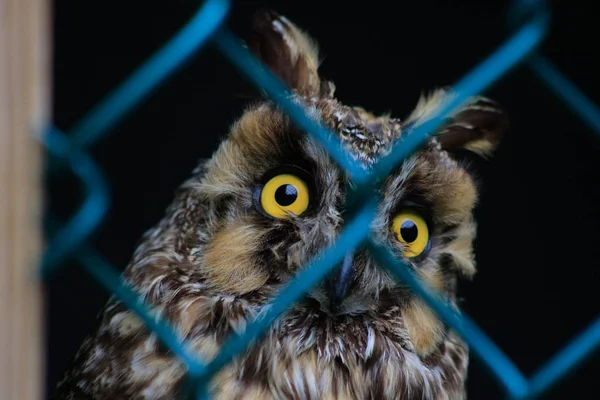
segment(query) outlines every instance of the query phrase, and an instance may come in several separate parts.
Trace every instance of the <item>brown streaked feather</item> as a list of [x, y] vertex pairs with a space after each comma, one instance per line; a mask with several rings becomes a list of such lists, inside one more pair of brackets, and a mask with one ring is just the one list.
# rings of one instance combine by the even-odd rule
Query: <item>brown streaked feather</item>
[[248, 41], [248, 45], [259, 58], [263, 62], [287, 85], [301, 95], [310, 96], [318, 96], [321, 91], [321, 81], [317, 72], [319, 65], [318, 46], [312, 39], [284, 17], [279, 15], [273, 11], [264, 9], [256, 13], [253, 19], [253, 27], [252, 34]]
[[[490, 156], [497, 147], [510, 127], [504, 108], [494, 101], [483, 96], [474, 96], [465, 102], [450, 114], [445, 124], [435, 132], [435, 136], [443, 149], [447, 150], [466, 149], [484, 157]], [[412, 113], [406, 119], [404, 123], [418, 125], [438, 115], [441, 104], [445, 103], [457, 95], [449, 90], [440, 88], [427, 95], [422, 95]]]

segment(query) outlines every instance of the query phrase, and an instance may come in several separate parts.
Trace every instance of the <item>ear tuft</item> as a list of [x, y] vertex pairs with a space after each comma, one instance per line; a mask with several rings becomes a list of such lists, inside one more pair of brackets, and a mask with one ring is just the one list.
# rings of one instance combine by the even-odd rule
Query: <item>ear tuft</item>
[[[491, 156], [500, 143], [509, 128], [509, 121], [505, 111], [497, 102], [482, 96], [474, 96], [448, 116], [445, 122], [434, 134], [444, 150], [453, 151], [467, 150], [484, 157]], [[444, 89], [438, 89], [428, 96], [421, 96], [416, 108], [407, 119], [406, 123], [418, 125], [433, 117], [441, 103], [450, 99], [454, 94]]]
[[251, 50], [264, 64], [288, 86], [298, 94], [311, 97], [319, 96], [323, 93], [328, 96], [331, 88], [325, 82], [321, 82], [318, 72], [319, 62], [317, 44], [312, 38], [283, 16], [270, 9], [260, 9], [253, 17], [252, 32], [248, 41], [248, 45]]

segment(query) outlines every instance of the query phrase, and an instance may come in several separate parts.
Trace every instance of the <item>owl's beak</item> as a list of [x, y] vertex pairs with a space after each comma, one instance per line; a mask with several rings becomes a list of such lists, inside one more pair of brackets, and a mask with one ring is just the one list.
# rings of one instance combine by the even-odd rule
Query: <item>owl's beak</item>
[[346, 254], [342, 263], [329, 279], [328, 284], [330, 303], [330, 308], [333, 313], [337, 313], [340, 306], [346, 296], [353, 277], [354, 269], [353, 264], [354, 256], [354, 252], [352, 251]]

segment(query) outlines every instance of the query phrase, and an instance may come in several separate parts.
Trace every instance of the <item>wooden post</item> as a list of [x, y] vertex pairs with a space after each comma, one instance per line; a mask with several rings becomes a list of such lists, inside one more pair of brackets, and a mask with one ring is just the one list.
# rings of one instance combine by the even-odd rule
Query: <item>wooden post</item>
[[42, 159], [44, 150], [36, 136], [40, 134], [50, 115], [50, 65], [52, 33], [50, 29], [51, 2], [47, 0], [0, 0], [0, 399], [13, 400], [38, 400], [44, 398], [45, 366], [45, 350], [43, 308], [43, 283], [37, 274], [43, 244], [41, 222], [42, 200]]

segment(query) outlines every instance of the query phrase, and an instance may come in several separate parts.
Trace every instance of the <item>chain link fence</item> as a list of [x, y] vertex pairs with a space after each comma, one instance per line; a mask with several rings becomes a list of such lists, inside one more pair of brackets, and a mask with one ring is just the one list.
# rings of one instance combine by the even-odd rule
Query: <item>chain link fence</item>
[[[64, 169], [69, 170], [80, 180], [86, 194], [83, 204], [67, 222], [48, 215], [47, 224], [49, 245], [43, 259], [42, 276], [47, 277], [72, 258], [102, 285], [136, 313], [170, 350], [187, 364], [189, 381], [194, 383], [198, 397], [207, 398], [207, 384], [213, 375], [264, 333], [275, 319], [329, 273], [331, 269], [342, 260], [346, 252], [360, 245], [365, 245], [380, 264], [405, 283], [433, 309], [441, 319], [467, 342], [472, 352], [488, 369], [511, 399], [535, 398], [543, 394], [575, 368], [600, 344], [600, 317], [528, 379], [465, 312], [450, 307], [411, 272], [410, 268], [389, 251], [370, 239], [369, 225], [376, 208], [378, 183], [408, 156], [422, 145], [431, 133], [440, 126], [446, 115], [508, 74], [517, 64], [526, 64], [556, 96], [592, 129], [600, 134], [600, 110], [589, 100], [537, 50], [550, 28], [550, 11], [545, 2], [532, 0], [515, 1], [509, 16], [509, 37], [488, 57], [452, 86], [456, 96], [441, 105], [433, 119], [416, 128], [368, 173], [359, 168], [344, 152], [341, 145], [325, 126], [307, 116], [302, 108], [290, 100], [290, 91], [245, 48], [242, 43], [224, 24], [230, 8], [228, 0], [207, 0], [189, 22], [161, 49], [88, 113], [66, 133], [53, 126], [49, 126], [43, 137], [50, 156], [47, 172], [50, 176]], [[319, 141], [339, 165], [348, 171], [357, 186], [347, 200], [356, 204], [337, 242], [300, 272], [272, 302], [267, 315], [249, 324], [243, 334], [228, 337], [217, 357], [206, 363], [198, 362], [167, 323], [150, 316], [148, 308], [120, 278], [119, 271], [87, 242], [109, 209], [108, 183], [87, 151], [167, 78], [174, 73], [203, 46], [214, 46], [251, 82], [270, 96], [300, 127]]]

